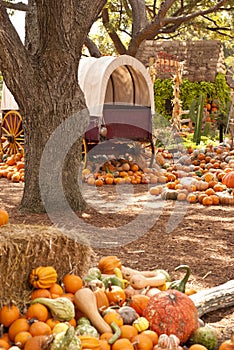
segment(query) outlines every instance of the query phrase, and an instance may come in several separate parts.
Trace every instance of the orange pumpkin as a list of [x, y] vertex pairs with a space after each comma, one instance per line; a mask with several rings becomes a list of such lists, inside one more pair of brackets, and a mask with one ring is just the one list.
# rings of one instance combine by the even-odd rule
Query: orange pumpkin
[[0, 349], [9, 349], [11, 346], [8, 342], [2, 339], [0, 339]]
[[106, 323], [110, 325], [111, 325], [112, 322], [114, 322], [120, 327], [122, 326], [124, 322], [123, 323], [123, 319], [119, 313], [113, 309], [109, 311], [105, 312], [103, 318]]
[[122, 339], [117, 339], [112, 346], [112, 350], [134, 350], [134, 347], [130, 340], [126, 338], [120, 338]]
[[4, 305], [0, 310], [0, 323], [6, 327], [9, 327], [14, 321], [20, 317], [20, 313], [19, 308], [15, 305], [11, 304], [9, 305]]
[[0, 226], [7, 224], [9, 219], [9, 216], [6, 210], [0, 209]]
[[216, 195], [212, 195], [210, 196], [212, 199], [212, 204], [214, 205], [218, 205], [220, 202], [219, 197]]
[[132, 342], [135, 343], [136, 343], [135, 348], [137, 350], [152, 350], [153, 348], [153, 343], [152, 339], [148, 335], [140, 333], [137, 336], [133, 337]]
[[129, 306], [130, 306], [135, 309], [135, 311], [140, 315], [138, 316], [142, 316], [143, 311], [147, 305], [149, 300], [149, 297], [145, 295], [141, 294], [137, 294], [132, 296], [129, 302]]
[[231, 171], [229, 172], [223, 176], [222, 181], [222, 183], [228, 187], [229, 188], [234, 188], [234, 171]]
[[156, 332], [149, 329], [146, 330], [142, 332], [141, 333], [141, 334], [146, 335], [151, 338], [152, 342], [153, 342], [153, 346], [158, 344], [158, 338], [159, 338], [157, 333]]
[[208, 350], [204, 345], [198, 344], [194, 344], [190, 346], [189, 349], [190, 350]]
[[211, 196], [205, 195], [205, 197], [203, 197], [202, 202], [203, 205], [208, 206], [213, 204], [213, 200]]
[[100, 350], [110, 350], [111, 349], [111, 345], [109, 344], [107, 340], [100, 340], [99, 338]]
[[40, 321], [36, 321], [31, 325], [29, 329], [29, 333], [34, 337], [34, 336], [45, 335], [49, 335], [53, 332], [52, 331], [50, 327], [47, 323]]
[[28, 331], [30, 326], [28, 320], [25, 318], [21, 317], [14, 321], [10, 326], [8, 330], [8, 334], [11, 341], [14, 341], [15, 336], [20, 332], [24, 331]]
[[176, 335], [182, 343], [186, 342], [194, 331], [199, 327], [198, 320], [198, 312], [196, 307], [192, 300], [188, 296], [183, 293], [176, 290], [167, 290], [156, 294], [150, 298], [146, 307], [143, 312], [143, 316], [149, 321], [151, 330], [155, 331], [158, 335], [165, 334], [169, 335], [172, 334]]
[[192, 193], [189, 193], [187, 196], [186, 200], [190, 203], [196, 203], [197, 199], [197, 198], [196, 194]]
[[31, 300], [42, 297], [49, 298], [51, 298], [51, 295], [49, 290], [47, 289], [42, 289], [38, 288], [40, 289], [36, 289], [32, 291], [31, 296]]
[[34, 337], [27, 339], [29, 340], [25, 343], [24, 350], [43, 350], [41, 349], [46, 348], [46, 344], [48, 343], [48, 337], [46, 336], [34, 336]]
[[30, 339], [32, 337], [31, 333], [27, 331], [23, 331], [16, 334], [14, 341], [16, 345], [20, 346], [20, 348], [24, 348], [25, 345], [29, 338]]
[[82, 289], [83, 283], [81, 277], [75, 274], [67, 274], [63, 277], [62, 282], [63, 284], [66, 292], [75, 294], [81, 287]]
[[121, 287], [114, 285], [111, 286], [107, 288], [106, 288], [105, 292], [109, 302], [111, 305], [111, 303], [121, 305], [125, 302], [126, 298], [125, 292], [124, 291]]
[[130, 325], [125, 325], [125, 324], [120, 327], [120, 329], [121, 333], [120, 338], [126, 338], [130, 340], [131, 341], [133, 337], [135, 337], [138, 333], [137, 329], [134, 326]]
[[219, 347], [219, 350], [233, 350], [234, 348], [234, 332], [232, 332], [231, 337], [231, 338], [222, 342]]
[[95, 180], [95, 184], [98, 188], [99, 187], [103, 186], [104, 182], [101, 178]]
[[52, 299], [59, 297], [63, 295], [64, 291], [60, 284], [56, 283], [54, 283], [49, 289], [50, 295], [51, 293], [51, 298], [54, 298]]
[[46, 306], [43, 305], [39, 303], [35, 303], [35, 304], [30, 305], [26, 313], [26, 318], [29, 319], [37, 319], [35, 320], [46, 322], [49, 317], [49, 312]]

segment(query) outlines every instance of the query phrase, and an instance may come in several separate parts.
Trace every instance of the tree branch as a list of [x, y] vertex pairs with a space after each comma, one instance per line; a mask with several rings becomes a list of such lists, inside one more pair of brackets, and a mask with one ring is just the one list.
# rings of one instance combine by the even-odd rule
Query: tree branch
[[163, 22], [164, 26], [165, 25], [168, 23], [178, 23], [176, 22], [184, 23], [190, 21], [190, 20], [195, 18], [201, 16], [218, 11], [222, 5], [228, 1], [229, 0], [221, 0], [214, 6], [206, 10], [202, 10], [192, 13], [183, 16], [175, 17], [169, 17], [165, 19], [164, 17]]
[[29, 10], [29, 6], [26, 4], [21, 2], [15, 3], [8, 2], [4, 1], [1, 1], [4, 7], [9, 8], [7, 9], [22, 11], [27, 11]]
[[112, 25], [110, 24], [109, 17], [108, 9], [105, 7], [102, 12], [102, 20], [103, 24], [107, 31], [110, 37], [113, 42], [116, 49], [119, 54], [126, 54], [126, 49], [116, 32]]
[[[145, 40], [157, 36], [158, 34], [166, 31], [166, 26], [174, 24], [174, 28], [178, 28], [182, 24], [190, 21], [195, 18], [206, 14], [215, 12], [219, 10], [228, 0], [221, 0], [214, 6], [208, 9], [204, 10], [197, 11], [191, 14], [192, 9], [182, 16], [174, 17], [165, 17], [168, 11], [175, 2], [175, 0], [164, 0], [161, 4], [158, 14], [151, 23], [149, 23], [139, 32], [138, 32], [136, 37], [133, 37], [129, 45], [128, 54], [135, 56], [136, 53], [141, 43]], [[172, 29], [172, 27], [169, 28]]]
[[129, 0], [132, 10], [132, 37], [135, 37], [139, 31], [147, 25], [147, 19], [146, 12], [145, 1], [141, 0], [136, 0], [138, 1], [133, 0]]
[[101, 54], [96, 44], [88, 37], [86, 37], [85, 43], [84, 43], [88, 50], [91, 56], [94, 57], [98, 58], [101, 57]]

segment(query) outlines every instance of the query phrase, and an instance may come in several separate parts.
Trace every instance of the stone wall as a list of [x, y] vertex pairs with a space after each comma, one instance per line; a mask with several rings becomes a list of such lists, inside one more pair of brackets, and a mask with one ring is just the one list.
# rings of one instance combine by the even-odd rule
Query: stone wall
[[[167, 54], [183, 63], [183, 79], [188, 79], [191, 81], [207, 81], [214, 82], [216, 74], [219, 72], [225, 73], [224, 57], [222, 45], [220, 41], [216, 40], [188, 41], [159, 41], [149, 40], [142, 44], [136, 58], [140, 60], [147, 68], [148, 67], [150, 58], [154, 58], [161, 53]], [[169, 78], [172, 74], [168, 72], [162, 72], [159, 67], [157, 74], [157, 77], [163, 79]]]

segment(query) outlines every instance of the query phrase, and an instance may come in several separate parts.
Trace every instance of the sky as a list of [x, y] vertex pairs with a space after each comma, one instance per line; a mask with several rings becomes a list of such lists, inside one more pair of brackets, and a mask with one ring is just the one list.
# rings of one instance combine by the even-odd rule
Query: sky
[[24, 42], [25, 28], [25, 13], [22, 11], [15, 11], [14, 15], [12, 16], [10, 16], [10, 18], [18, 33], [22, 41]]

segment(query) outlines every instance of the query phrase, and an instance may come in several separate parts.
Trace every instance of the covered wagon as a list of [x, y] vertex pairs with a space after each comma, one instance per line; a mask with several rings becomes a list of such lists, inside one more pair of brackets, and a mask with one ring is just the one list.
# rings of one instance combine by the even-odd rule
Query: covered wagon
[[[78, 72], [78, 81], [82, 90], [83, 90], [90, 117], [89, 125], [84, 135], [83, 150], [84, 155], [101, 142], [107, 140], [117, 140], [125, 144], [129, 141], [138, 141], [143, 144], [148, 144], [151, 150], [154, 155], [154, 146], [152, 136], [152, 118], [154, 114], [154, 96], [153, 85], [149, 74], [145, 66], [139, 60], [127, 55], [123, 55], [118, 57], [108, 56], [104, 56], [100, 58], [87, 57], [80, 60]], [[6, 151], [13, 142], [18, 142], [17, 138], [21, 135], [22, 121], [18, 119], [17, 106], [8, 89], [4, 88], [3, 91], [1, 111], [8, 111], [3, 117], [2, 124], [8, 143]], [[9, 118], [14, 127], [9, 127]], [[21, 126], [16, 126], [15, 117]]]

